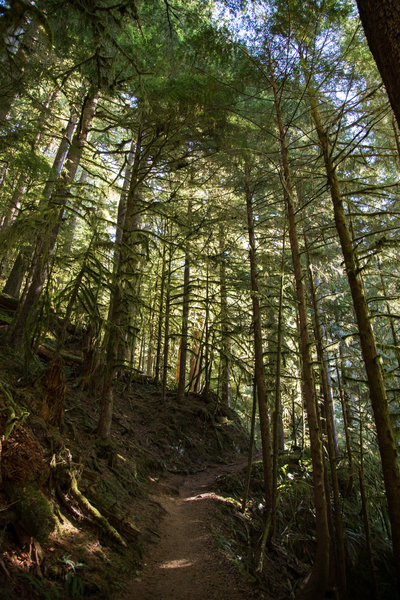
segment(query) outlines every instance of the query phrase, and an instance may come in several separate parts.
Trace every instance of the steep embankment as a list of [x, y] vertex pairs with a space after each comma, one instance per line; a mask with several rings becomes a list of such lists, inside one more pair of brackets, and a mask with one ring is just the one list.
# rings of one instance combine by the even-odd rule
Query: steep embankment
[[[215, 564], [227, 566], [226, 578], [232, 571], [211, 539], [210, 520], [215, 502], [212, 496], [189, 500], [202, 487], [202, 477], [212, 478], [248, 447], [246, 436], [235, 413], [213, 396], [207, 399], [192, 393], [179, 404], [173, 392], [169, 392], [166, 403], [162, 403], [160, 389], [153, 385], [128, 380], [120, 382], [116, 395], [112, 437], [106, 443], [99, 440], [95, 432], [99, 411], [98, 394], [81, 390], [80, 366], [71, 360], [67, 366], [58, 361], [48, 364], [36, 359], [27, 371], [17, 355], [4, 351], [0, 356], [0, 433], [2, 437], [0, 507], [0, 599], [45, 598], [52, 600], [71, 598], [117, 599], [139, 582], [132, 581], [132, 575], [159, 552], [172, 553], [167, 544], [189, 556], [188, 560], [194, 568], [195, 589], [213, 575]], [[164, 494], [169, 487], [189, 491], [181, 494]], [[204, 553], [204, 560], [190, 555], [196, 550]], [[141, 599], [137, 592], [127, 593], [127, 597]], [[206, 465], [221, 464], [209, 471]], [[190, 587], [191, 570], [186, 570]], [[167, 475], [166, 483], [156, 483]], [[195, 598], [193, 589], [186, 597]], [[57, 421], [64, 415], [63, 424]], [[142, 547], [146, 556], [141, 559]]]

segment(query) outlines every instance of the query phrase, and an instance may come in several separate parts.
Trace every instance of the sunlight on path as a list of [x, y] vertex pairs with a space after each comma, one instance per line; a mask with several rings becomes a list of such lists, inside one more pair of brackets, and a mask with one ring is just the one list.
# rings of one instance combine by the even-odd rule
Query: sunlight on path
[[179, 482], [179, 497], [168, 495], [158, 496], [157, 500], [166, 511], [159, 528], [159, 539], [156, 544], [148, 544], [145, 550], [145, 562], [143, 570], [133, 583], [129, 593], [122, 600], [249, 600], [254, 597], [251, 590], [239, 581], [235, 568], [217, 547], [212, 537], [212, 530], [216, 518], [214, 514], [218, 499], [216, 495], [208, 491], [216, 476], [222, 470], [220, 466], [206, 472], [189, 477], [184, 481], [182, 477]]
[[189, 561], [185, 559], [181, 559], [179, 560], [175, 560], [169, 561], [160, 565], [159, 569], [172, 569], [185, 567], [189, 567], [193, 566], [194, 563]]

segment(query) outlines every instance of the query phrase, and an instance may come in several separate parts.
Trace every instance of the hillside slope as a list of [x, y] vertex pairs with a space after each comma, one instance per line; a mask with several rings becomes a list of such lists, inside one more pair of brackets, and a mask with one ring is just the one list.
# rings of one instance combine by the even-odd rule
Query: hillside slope
[[[110, 440], [102, 441], [94, 434], [100, 405], [97, 397], [80, 389], [80, 380], [76, 377], [73, 364], [68, 366], [36, 360], [27, 372], [16, 356], [3, 352], [0, 373], [0, 423], [3, 443], [1, 459], [2, 488], [0, 496], [0, 518], [2, 557], [0, 563], [0, 598], [116, 598], [140, 566], [143, 543], [155, 537], [164, 509], [148, 495], [153, 484], [164, 473], [186, 474], [204, 471], [209, 463], [225, 464], [245, 451], [247, 444], [246, 436], [235, 413], [212, 396], [208, 401], [198, 395], [191, 394], [179, 405], [173, 392], [169, 392], [165, 406], [161, 402], [160, 390], [155, 386], [138, 382], [120, 383], [116, 400], [113, 432]], [[64, 411], [63, 423], [57, 427], [55, 415]], [[57, 406], [66, 385], [62, 410]]]

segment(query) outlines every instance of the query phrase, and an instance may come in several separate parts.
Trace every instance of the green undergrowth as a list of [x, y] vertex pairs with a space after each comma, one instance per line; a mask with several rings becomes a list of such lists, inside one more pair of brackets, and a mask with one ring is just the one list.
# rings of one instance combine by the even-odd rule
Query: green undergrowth
[[[241, 472], [219, 476], [217, 483], [217, 493], [235, 502], [221, 503], [221, 519], [224, 524], [223, 530], [217, 537], [219, 544], [235, 563], [241, 572], [247, 574], [251, 581], [257, 581], [257, 586], [276, 600], [282, 600], [292, 596], [311, 567], [315, 557], [316, 543], [311, 461], [308, 457], [285, 454], [280, 457], [276, 527], [274, 538], [264, 557], [260, 557], [261, 540], [265, 525], [264, 519], [263, 470], [261, 462], [254, 462], [252, 468], [249, 498], [245, 512], [240, 510], [245, 478], [245, 468]], [[373, 599], [373, 595], [365, 534], [360, 513], [360, 499], [358, 487], [354, 482], [350, 490], [347, 484], [348, 475], [341, 480], [347, 496], [343, 497], [345, 520], [345, 537], [348, 585], [346, 598], [350, 600]], [[390, 545], [387, 533], [387, 517], [383, 494], [373, 481], [373, 471], [366, 474], [366, 481], [375, 567], [382, 600], [394, 599], [396, 589], [392, 566]]]

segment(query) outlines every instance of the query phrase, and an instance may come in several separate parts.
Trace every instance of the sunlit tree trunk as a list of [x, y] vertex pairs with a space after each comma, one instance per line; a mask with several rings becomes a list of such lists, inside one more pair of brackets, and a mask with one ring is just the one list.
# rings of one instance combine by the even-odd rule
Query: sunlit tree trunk
[[[189, 243], [186, 241], [184, 270], [183, 293], [182, 319], [180, 353], [179, 370], [177, 397], [178, 401], [182, 401], [184, 397], [186, 380], [187, 353], [188, 349], [188, 336], [189, 314], [190, 290], [190, 262]], [[188, 212], [188, 217], [190, 220], [191, 210], [191, 204], [189, 201]]]
[[394, 319], [388, 298], [386, 287], [386, 284], [384, 279], [380, 260], [378, 255], [377, 264], [379, 275], [383, 296], [385, 302], [385, 306], [389, 321], [389, 324], [391, 332], [397, 364], [400, 371], [400, 352], [399, 341], [397, 333], [395, 327]]
[[165, 318], [164, 327], [164, 340], [163, 363], [162, 393], [162, 400], [165, 404], [166, 399], [168, 375], [168, 370], [169, 366], [168, 362], [169, 358], [169, 332], [171, 301], [171, 280], [172, 258], [172, 245], [170, 245], [168, 249], [167, 275], [166, 284]]
[[307, 314], [306, 297], [303, 280], [303, 269], [301, 263], [294, 203], [294, 190], [291, 177], [285, 131], [271, 57], [269, 57], [269, 66], [279, 133], [279, 138], [283, 170], [284, 192], [288, 221], [288, 227], [296, 290], [300, 332], [300, 347], [302, 359], [302, 373], [304, 397], [309, 430], [313, 473], [313, 481], [314, 501], [316, 516], [316, 539], [317, 545], [314, 563], [311, 573], [295, 598], [299, 599], [311, 599], [322, 598], [328, 586], [330, 558], [330, 539], [328, 517], [328, 506], [325, 485], [325, 474], [322, 444], [322, 437], [317, 410], [310, 346], [310, 340]]
[[253, 392], [252, 411], [250, 425], [250, 436], [249, 443], [248, 460], [246, 472], [245, 479], [243, 494], [242, 503], [241, 507], [243, 512], [246, 509], [247, 501], [249, 493], [254, 450], [255, 430], [255, 426], [257, 407], [257, 390], [255, 378], [254, 377], [253, 384]]
[[164, 240], [163, 244], [162, 257], [162, 266], [160, 286], [159, 311], [158, 315], [157, 334], [157, 343], [155, 365], [155, 372], [154, 376], [156, 385], [159, 383], [160, 377], [161, 349], [162, 349], [162, 327], [164, 311], [164, 300], [166, 280], [166, 244]]
[[54, 186], [61, 173], [70, 149], [72, 149], [72, 139], [78, 120], [78, 115], [75, 109], [72, 110], [61, 140], [55, 157], [53, 163], [49, 178], [45, 185], [41, 201], [41, 206], [46, 206], [51, 199]]
[[[7, 173], [9, 164], [7, 163], [9, 162], [3, 162], [0, 168], [0, 186], [2, 186], [5, 180]], [[2, 226], [2, 218], [0, 221], [0, 226]]]
[[[283, 308], [284, 286], [285, 248], [285, 229], [283, 233], [280, 270], [279, 297], [277, 322], [275, 371], [274, 409], [273, 418], [273, 441], [272, 445], [273, 451], [272, 495], [272, 505], [271, 507], [272, 519], [270, 536], [273, 537], [275, 533], [277, 498], [278, 474], [278, 456], [280, 448], [280, 437], [283, 437], [283, 431], [281, 434], [281, 429], [283, 429], [282, 416], [281, 387], [282, 346], [283, 328]], [[283, 446], [283, 438], [281, 443]]]
[[207, 400], [209, 395], [210, 383], [210, 354], [209, 350], [210, 338], [210, 309], [209, 286], [209, 261], [207, 255], [206, 276], [206, 282], [205, 305], [205, 338], [204, 361], [205, 365], [204, 370], [204, 395]]
[[259, 413], [262, 448], [264, 483], [265, 506], [266, 522], [271, 523], [272, 479], [271, 441], [270, 424], [270, 420], [268, 411], [265, 384], [263, 357], [263, 349], [258, 274], [256, 248], [256, 242], [254, 226], [252, 191], [250, 185], [250, 168], [247, 163], [245, 166], [245, 185], [248, 235], [250, 248], [249, 251], [253, 316], [254, 347], [255, 363], [255, 376], [256, 382]]
[[227, 286], [226, 285], [226, 269], [225, 246], [224, 241], [225, 237], [223, 225], [219, 224], [219, 241], [220, 261], [219, 265], [220, 287], [220, 317], [221, 339], [220, 366], [221, 364], [221, 399], [222, 403], [230, 405], [229, 363], [228, 352], [229, 354], [228, 321]]

